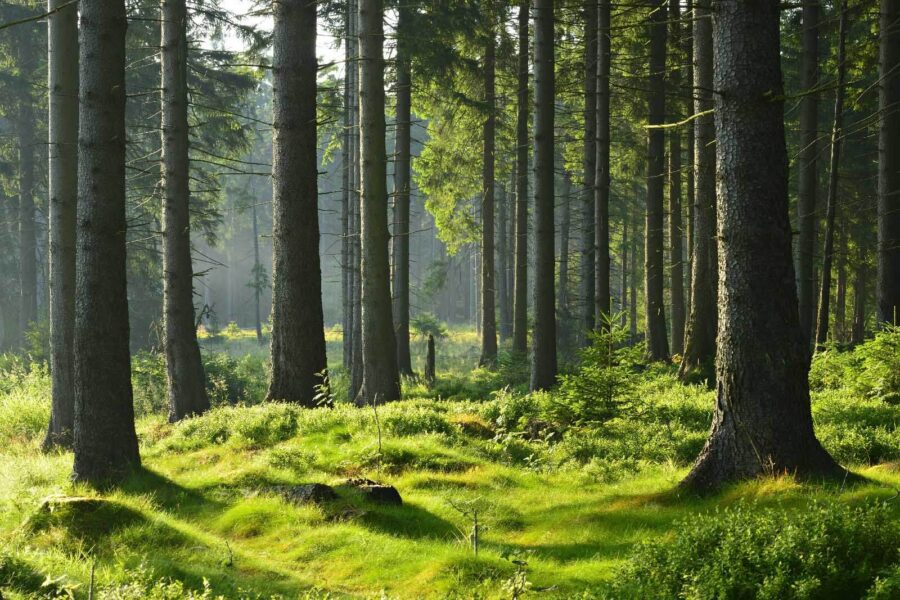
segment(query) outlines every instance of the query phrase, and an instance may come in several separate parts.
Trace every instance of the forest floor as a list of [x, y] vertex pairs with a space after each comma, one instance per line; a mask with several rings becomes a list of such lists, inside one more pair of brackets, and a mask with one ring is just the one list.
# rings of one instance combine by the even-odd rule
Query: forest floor
[[[46, 369], [8, 367], [0, 392], [0, 597], [87, 597], [92, 575], [97, 598], [378, 597], [415, 598], [617, 597], [610, 586], [642, 542], [673, 540], [700, 515], [727, 515], [726, 510], [778, 511], [791, 517], [823, 505], [861, 506], [879, 502], [895, 524], [900, 516], [900, 433], [896, 427], [900, 408], [827, 381], [813, 396], [817, 429], [824, 445], [864, 480], [805, 484], [783, 474], [731, 487], [705, 499], [680, 492], [677, 485], [706, 436], [714, 396], [707, 388], [679, 384], [668, 367], [642, 374], [633, 395], [641, 404], [599, 426], [565, 421], [552, 395], [526, 395], [518, 387], [515, 363], [491, 372], [470, 368], [477, 361], [477, 340], [472, 332], [455, 331], [440, 346], [445, 367], [436, 391], [407, 381], [407, 400], [378, 408], [355, 408], [345, 404], [309, 410], [282, 404], [242, 404], [218, 407], [202, 417], [171, 426], [160, 411], [140, 415], [137, 424], [144, 467], [115, 490], [100, 491], [70, 484], [71, 453], [42, 454], [38, 449], [48, 407]], [[393, 485], [403, 497], [403, 506], [373, 504], [343, 483], [358, 476]], [[278, 487], [323, 482], [336, 488], [339, 499], [319, 505], [291, 503]], [[264, 355], [243, 331], [206, 347], [209, 352]], [[146, 369], [136, 375], [136, 397], [150, 395]], [[336, 333], [329, 332], [330, 359], [340, 357]], [[477, 554], [471, 536], [476, 512], [479, 526]], [[242, 393], [257, 394], [261, 384], [247, 381]]]

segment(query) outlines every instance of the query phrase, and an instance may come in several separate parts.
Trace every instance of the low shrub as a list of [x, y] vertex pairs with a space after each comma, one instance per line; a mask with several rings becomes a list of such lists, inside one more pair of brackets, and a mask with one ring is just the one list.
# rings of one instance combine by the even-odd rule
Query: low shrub
[[843, 599], [864, 598], [869, 587], [881, 594], [892, 584], [876, 578], [891, 571], [896, 575], [900, 526], [889, 510], [880, 504], [854, 508], [836, 503], [814, 504], [797, 513], [776, 509], [764, 509], [751, 504], [742, 504], [719, 513], [689, 519], [676, 524], [673, 536], [639, 545], [630, 562], [618, 573], [611, 597], [653, 599], [688, 598], [747, 598], [770, 599], [838, 598]]

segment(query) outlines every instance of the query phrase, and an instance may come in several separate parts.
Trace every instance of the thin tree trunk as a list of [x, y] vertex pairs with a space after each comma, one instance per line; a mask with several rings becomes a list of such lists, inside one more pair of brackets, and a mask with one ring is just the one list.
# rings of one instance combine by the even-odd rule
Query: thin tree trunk
[[35, 127], [34, 100], [32, 94], [32, 80], [35, 74], [37, 52], [33, 42], [36, 32], [31, 24], [20, 25], [15, 37], [18, 52], [17, 61], [20, 72], [22, 90], [18, 99], [18, 112], [16, 126], [18, 148], [19, 220], [19, 261], [20, 291], [19, 328], [21, 337], [21, 346], [25, 346], [25, 335], [29, 328], [38, 320], [35, 204], [34, 200], [35, 186], [35, 148], [36, 144]]
[[71, 446], [74, 426], [74, 362], [73, 349], [75, 298], [75, 242], [78, 181], [77, 151], [78, 135], [78, 45], [77, 6], [66, 4], [64, 0], [48, 0], [48, 37], [49, 145], [50, 248], [51, 414], [47, 433], [43, 443], [45, 449]]
[[193, 273], [191, 257], [190, 222], [189, 151], [187, 73], [187, 13], [185, 0], [162, 0], [161, 15], [161, 104], [162, 126], [161, 130], [163, 207], [163, 316], [165, 324], [165, 349], [170, 423], [205, 412], [209, 407], [204, 374], [197, 337], [193, 300]]
[[362, 342], [363, 377], [357, 404], [376, 404], [400, 399], [400, 383], [396, 357], [396, 344], [392, 325], [390, 279], [390, 266], [388, 256], [389, 233], [388, 229], [386, 171], [383, 35], [383, 0], [359, 0], [360, 87], [361, 186], [362, 192], [360, 223], [362, 256], [361, 260]]
[[411, 60], [408, 37], [413, 33], [409, 31], [410, 5], [401, 4], [398, 9], [396, 66], [397, 64], [394, 181], [394, 234], [392, 246], [393, 254], [393, 314], [399, 372], [404, 375], [412, 375], [409, 326], [410, 316], [409, 264], [410, 248], [410, 182], [411, 104]]
[[611, 304], [610, 281], [610, 231], [609, 216], [610, 194], [610, 112], [611, 36], [611, 1], [603, 0], [599, 3], [598, 16], [597, 75], [597, 131], [595, 175], [596, 196], [595, 229], [596, 261], [596, 314], [602, 327], [608, 326]]
[[800, 328], [791, 247], [791, 227], [788, 213], [787, 158], [784, 133], [782, 76], [780, 67], [779, 4], [722, 0], [715, 4], [714, 50], [714, 73], [718, 199], [719, 272], [722, 276], [719, 289], [720, 325], [717, 370], [717, 398], [711, 434], [683, 485], [699, 490], [715, 489], [730, 481], [786, 472], [802, 477], [835, 476], [843, 472], [814, 436], [808, 384], [809, 354]]
[[[682, 179], [681, 175], [682, 165], [682, 135], [680, 127], [674, 127], [669, 130], [669, 227], [671, 317], [671, 353], [679, 355], [683, 354], [685, 321], [682, 226]], [[677, 50], [680, 40], [681, 17], [679, 2], [670, 1], [671, 40], [674, 57], [674, 65], [670, 75], [671, 86], [677, 95], [681, 93], [681, 55]], [[670, 112], [672, 121], [678, 122], [682, 120], [680, 100], [672, 100]]]
[[880, 83], [879, 106], [878, 218], [878, 237], [876, 295], [877, 319], [879, 323], [900, 323], [900, 0], [881, 0], [880, 17], [880, 40], [879, 79]]
[[78, 222], [76, 246], [76, 305], [74, 336], [75, 373], [75, 422], [73, 480], [97, 482], [120, 477], [140, 465], [137, 437], [135, 433], [129, 345], [128, 303], [126, 289], [125, 97], [125, 35], [127, 25], [125, 3], [121, 0], [83, 0], [80, 4], [80, 66], [78, 196]]
[[696, 372], [711, 371], [716, 349], [717, 316], [716, 305], [717, 257], [715, 237], [716, 225], [716, 155], [715, 146], [716, 132], [713, 114], [713, 77], [712, 20], [709, 1], [700, 0], [693, 4], [694, 114], [699, 116], [694, 121], [694, 155], [695, 191], [693, 213], [693, 237], [691, 289], [691, 307], [687, 327], [684, 353], [679, 372], [684, 379]]
[[534, 144], [535, 208], [534, 212], [535, 240], [534, 325], [532, 347], [531, 390], [547, 389], [555, 385], [557, 370], [555, 297], [554, 289], [555, 257], [554, 188], [554, 123], [555, 119], [554, 26], [554, 0], [534, 0], [535, 54], [535, 95]]
[[803, 48], [801, 55], [801, 87], [804, 91], [800, 107], [800, 146], [797, 159], [798, 172], [797, 176], [798, 182], [797, 221], [799, 230], [796, 255], [798, 276], [799, 316], [802, 331], [808, 345], [814, 337], [815, 295], [815, 251], [817, 190], [818, 116], [819, 54], [820, 0], [808, 0], [802, 4]]
[[630, 291], [629, 295], [630, 299], [629, 312], [629, 338], [632, 345], [636, 344], [638, 335], [637, 322], [638, 317], [637, 294], [638, 266], [638, 245], [637, 241], [638, 237], [636, 233], [638, 225], [636, 218], [631, 217], [632, 231], [630, 268], [631, 276]]
[[858, 250], [856, 264], [856, 271], [853, 284], [854, 290], [854, 307], [853, 326], [851, 336], [851, 344], [856, 345], [862, 343], [865, 337], [866, 321], [866, 277], [867, 269], [864, 250], [857, 244]]
[[509, 282], [508, 272], [509, 268], [509, 254], [510, 248], [508, 230], [508, 224], [510, 220], [508, 205], [509, 196], [505, 185], [499, 187], [498, 210], [497, 245], [496, 260], [497, 258], [499, 319], [499, 338], [501, 342], [510, 337], [511, 329], [510, 325]]
[[496, 110], [495, 87], [495, 32], [492, 24], [489, 28], [489, 37], [486, 43], [484, 65], [484, 91], [487, 114], [483, 127], [482, 221], [481, 244], [481, 332], [482, 346], [479, 364], [489, 366], [495, 364], [497, 357], [497, 343], [495, 297], [494, 233], [495, 153]]
[[566, 169], [563, 175], [563, 184], [561, 198], [560, 236], [559, 265], [559, 277], [557, 285], [558, 295], [557, 322], [558, 320], [557, 343], [558, 348], [567, 349], [569, 345], [572, 323], [572, 314], [569, 305], [569, 254], [571, 219], [571, 204], [572, 176]]
[[621, 319], [621, 327], [625, 327], [626, 323], [626, 317], [629, 299], [628, 288], [630, 278], [628, 277], [629, 253], [629, 213], [627, 205], [624, 208], [624, 213], [622, 221], [623, 232], [621, 250], [621, 301], [620, 305]]
[[350, 110], [351, 114], [351, 196], [350, 200], [351, 272], [352, 324], [351, 347], [350, 399], [356, 399], [361, 388], [363, 376], [362, 341], [362, 306], [361, 297], [362, 293], [361, 272], [361, 235], [360, 226], [361, 204], [360, 186], [361, 168], [360, 152], [359, 89], [359, 4], [358, 0], [350, 0], [350, 31], [347, 42], [351, 49], [352, 58], [348, 70], [348, 76], [352, 79]]
[[[586, 345], [590, 342], [586, 333], [594, 329], [596, 321], [596, 254], [595, 245], [596, 229], [595, 218], [597, 162], [598, 122], [599, 118], [597, 93], [598, 81], [598, 13], [596, 0], [587, 0], [584, 5], [584, 119], [583, 185], [581, 215], [581, 261], [580, 268], [581, 290], [581, 331], [578, 337]], [[608, 31], [602, 34], [608, 36]]]
[[838, 73], [834, 110], [829, 171], [829, 184], [826, 208], [826, 226], [824, 243], [822, 275], [818, 309], [817, 327], [815, 340], [818, 348], [822, 348], [828, 338], [829, 329], [831, 284], [836, 214], [840, 159], [843, 137], [843, 113], [845, 68], [845, 44], [847, 21], [847, 11], [845, 2], [841, 2], [837, 61]]
[[[694, 237], [694, 211], [696, 190], [695, 185], [694, 163], [695, 159], [695, 121], [691, 120], [688, 124], [686, 130], [687, 145], [686, 154], [688, 164], [686, 166], [687, 187], [684, 207], [687, 219], [686, 232], [686, 252], [687, 256], [686, 273], [687, 281], [685, 287], [686, 296], [685, 305], [685, 316], [689, 318], [692, 308], [692, 286]], [[684, 83], [684, 93], [689, 97], [686, 106], [687, 113], [692, 113], [694, 106], [694, 51], [692, 30], [694, 15], [694, 0], [686, 0], [686, 11], [684, 27], [682, 33], [684, 46], [683, 50], [686, 63], [686, 75]], [[685, 346], [686, 344], [686, 329], [687, 325], [685, 322]]]
[[260, 278], [262, 271], [262, 264], [260, 258], [258, 223], [257, 207], [255, 203], [252, 208], [252, 228], [253, 240], [254, 262], [254, 324], [256, 333], [257, 343], [263, 345], [263, 340], [261, 320], [261, 304], [260, 300], [262, 288]]
[[667, 27], [665, 6], [662, 0], [653, 3], [653, 10], [650, 19], [649, 109], [647, 199], [645, 234], [645, 310], [648, 358], [657, 361], [668, 361], [669, 355], [664, 298], [664, 193], [665, 171], [665, 131], [659, 127], [665, 120], [665, 82]]
[[351, 132], [352, 122], [350, 103], [353, 86], [352, 80], [353, 58], [351, 53], [352, 41], [351, 23], [352, 3], [348, 1], [344, 8], [344, 23], [345, 29], [344, 50], [345, 72], [343, 87], [342, 179], [343, 185], [341, 204], [341, 294], [342, 316], [342, 363], [345, 370], [350, 369], [352, 353], [353, 312], [352, 307], [352, 274], [350, 214], [351, 209], [352, 157], [353, 140]]
[[315, 407], [316, 384], [321, 383], [320, 374], [327, 368], [321, 293], [321, 273], [319, 253], [320, 236], [318, 219], [316, 117], [316, 5], [300, 0], [283, 0], [275, 4], [273, 39], [273, 230], [273, 283], [271, 359], [272, 367], [267, 399], [289, 401], [310, 407]]
[[835, 315], [835, 331], [833, 336], [839, 343], [843, 343], [847, 341], [846, 315], [847, 291], [847, 250], [846, 218], [842, 215], [839, 232], [839, 239], [840, 247], [837, 254], [837, 271], [836, 292]]
[[528, 163], [529, 142], [528, 137], [528, 101], [529, 45], [528, 41], [529, 13], [529, 1], [521, 0], [519, 4], [518, 28], [517, 104], [516, 139], [516, 170], [517, 176], [515, 210], [515, 263], [514, 286], [513, 351], [523, 355], [527, 352], [528, 322]]

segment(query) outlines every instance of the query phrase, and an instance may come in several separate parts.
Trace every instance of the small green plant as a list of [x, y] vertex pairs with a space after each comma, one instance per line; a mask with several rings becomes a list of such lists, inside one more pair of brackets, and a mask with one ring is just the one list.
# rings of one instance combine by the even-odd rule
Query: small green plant
[[448, 335], [448, 330], [446, 324], [441, 321], [431, 313], [427, 312], [421, 312], [412, 317], [410, 324], [410, 331], [418, 338], [425, 339], [431, 334], [435, 339], [446, 338]]
[[335, 404], [335, 398], [333, 393], [329, 374], [326, 368], [315, 376], [321, 380], [313, 386], [315, 394], [313, 398], [316, 406], [322, 407], [333, 408]]

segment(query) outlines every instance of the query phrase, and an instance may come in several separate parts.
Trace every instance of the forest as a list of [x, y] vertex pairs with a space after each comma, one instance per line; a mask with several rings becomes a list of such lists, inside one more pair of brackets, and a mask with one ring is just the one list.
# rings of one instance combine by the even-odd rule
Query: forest
[[900, 599], [900, 0], [46, 0], [0, 0], [0, 599], [461, 599]]

